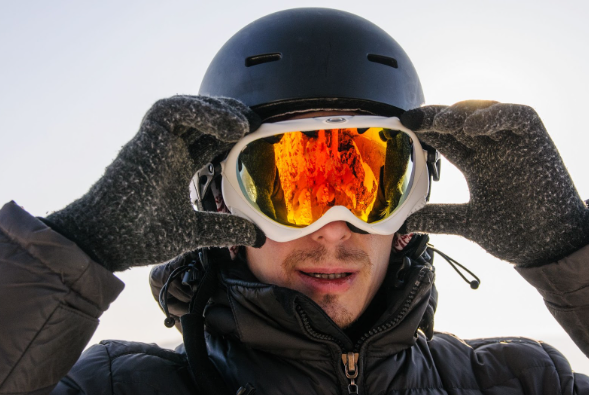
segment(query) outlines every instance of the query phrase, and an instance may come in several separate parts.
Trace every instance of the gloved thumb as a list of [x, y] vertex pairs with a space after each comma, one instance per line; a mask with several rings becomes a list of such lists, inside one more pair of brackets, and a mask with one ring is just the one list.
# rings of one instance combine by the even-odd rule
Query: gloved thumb
[[259, 248], [263, 246], [266, 240], [266, 236], [262, 230], [252, 222], [244, 218], [229, 214], [224, 213], [202, 212], [196, 212], [195, 215], [196, 220], [192, 224], [193, 233], [190, 237], [195, 241], [197, 241], [193, 248], [205, 246], [210, 247], [228, 247], [237, 245], [242, 246], [251, 246], [255, 248]]
[[468, 204], [426, 204], [423, 208], [408, 217], [400, 231], [402, 233], [420, 233], [443, 234], [451, 234], [464, 236], [467, 231], [467, 224]]

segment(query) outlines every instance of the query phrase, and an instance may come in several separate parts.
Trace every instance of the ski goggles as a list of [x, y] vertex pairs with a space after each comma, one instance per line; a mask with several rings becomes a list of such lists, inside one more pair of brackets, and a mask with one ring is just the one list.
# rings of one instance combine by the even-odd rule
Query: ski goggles
[[280, 242], [290, 241], [307, 235], [334, 221], [345, 221], [364, 232], [386, 235], [394, 234], [402, 225], [407, 217], [425, 204], [429, 183], [425, 154], [415, 134], [403, 126], [398, 119], [374, 116], [331, 116], [263, 124], [258, 130], [246, 136], [235, 145], [222, 163], [222, 192], [224, 200], [231, 213], [251, 220], [259, 226], [270, 239]]

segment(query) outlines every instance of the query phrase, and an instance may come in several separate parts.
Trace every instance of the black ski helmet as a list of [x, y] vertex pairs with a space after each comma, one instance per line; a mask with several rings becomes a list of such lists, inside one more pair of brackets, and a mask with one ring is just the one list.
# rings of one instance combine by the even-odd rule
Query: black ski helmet
[[399, 116], [403, 111], [420, 106], [425, 102], [419, 78], [409, 58], [400, 46], [381, 28], [359, 16], [339, 10], [320, 8], [299, 8], [277, 12], [258, 19], [240, 30], [221, 48], [209, 66], [201, 85], [199, 94], [209, 96], [222, 96], [236, 98], [252, 108], [264, 118], [313, 109], [337, 109], [342, 110], [361, 109], [378, 115]]

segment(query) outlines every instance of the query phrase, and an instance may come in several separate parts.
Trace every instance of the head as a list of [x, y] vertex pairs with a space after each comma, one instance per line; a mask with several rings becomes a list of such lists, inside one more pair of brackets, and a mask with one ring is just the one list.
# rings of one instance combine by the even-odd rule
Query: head
[[[260, 281], [285, 287], [296, 290], [308, 296], [318, 304], [338, 326], [345, 328], [357, 319], [366, 308], [381, 285], [387, 270], [393, 235], [378, 235], [353, 232], [345, 221], [335, 221], [306, 236], [287, 242], [277, 242], [270, 239], [260, 248], [246, 247], [246, 255], [249, 268]], [[362, 115], [362, 112], [342, 111], [312, 111], [284, 117], [276, 120], [297, 119], [343, 115]]]
[[[358, 115], [399, 116], [404, 111], [422, 105], [424, 100], [419, 79], [409, 59], [400, 46], [382, 29], [358, 16], [337, 10], [316, 8], [305, 8], [284, 11], [269, 15], [251, 23], [232, 37], [218, 53], [206, 72], [199, 94], [237, 98], [252, 108], [267, 122], [337, 115]], [[248, 267], [260, 281], [297, 290], [314, 300], [341, 327], [346, 327], [357, 319], [371, 302], [385, 277], [391, 252], [394, 231], [376, 234], [360, 231], [342, 220], [333, 220], [305, 235], [288, 241], [274, 241], [271, 232], [265, 232], [268, 239], [262, 249], [246, 248]]]

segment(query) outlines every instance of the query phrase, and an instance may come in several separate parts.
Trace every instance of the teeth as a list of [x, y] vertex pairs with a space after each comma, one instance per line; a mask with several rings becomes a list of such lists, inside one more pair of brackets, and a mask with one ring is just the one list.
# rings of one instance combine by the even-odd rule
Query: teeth
[[307, 273], [309, 276], [317, 278], [326, 279], [337, 279], [345, 277], [349, 274], [347, 273], [333, 273], [329, 274], [323, 273]]

